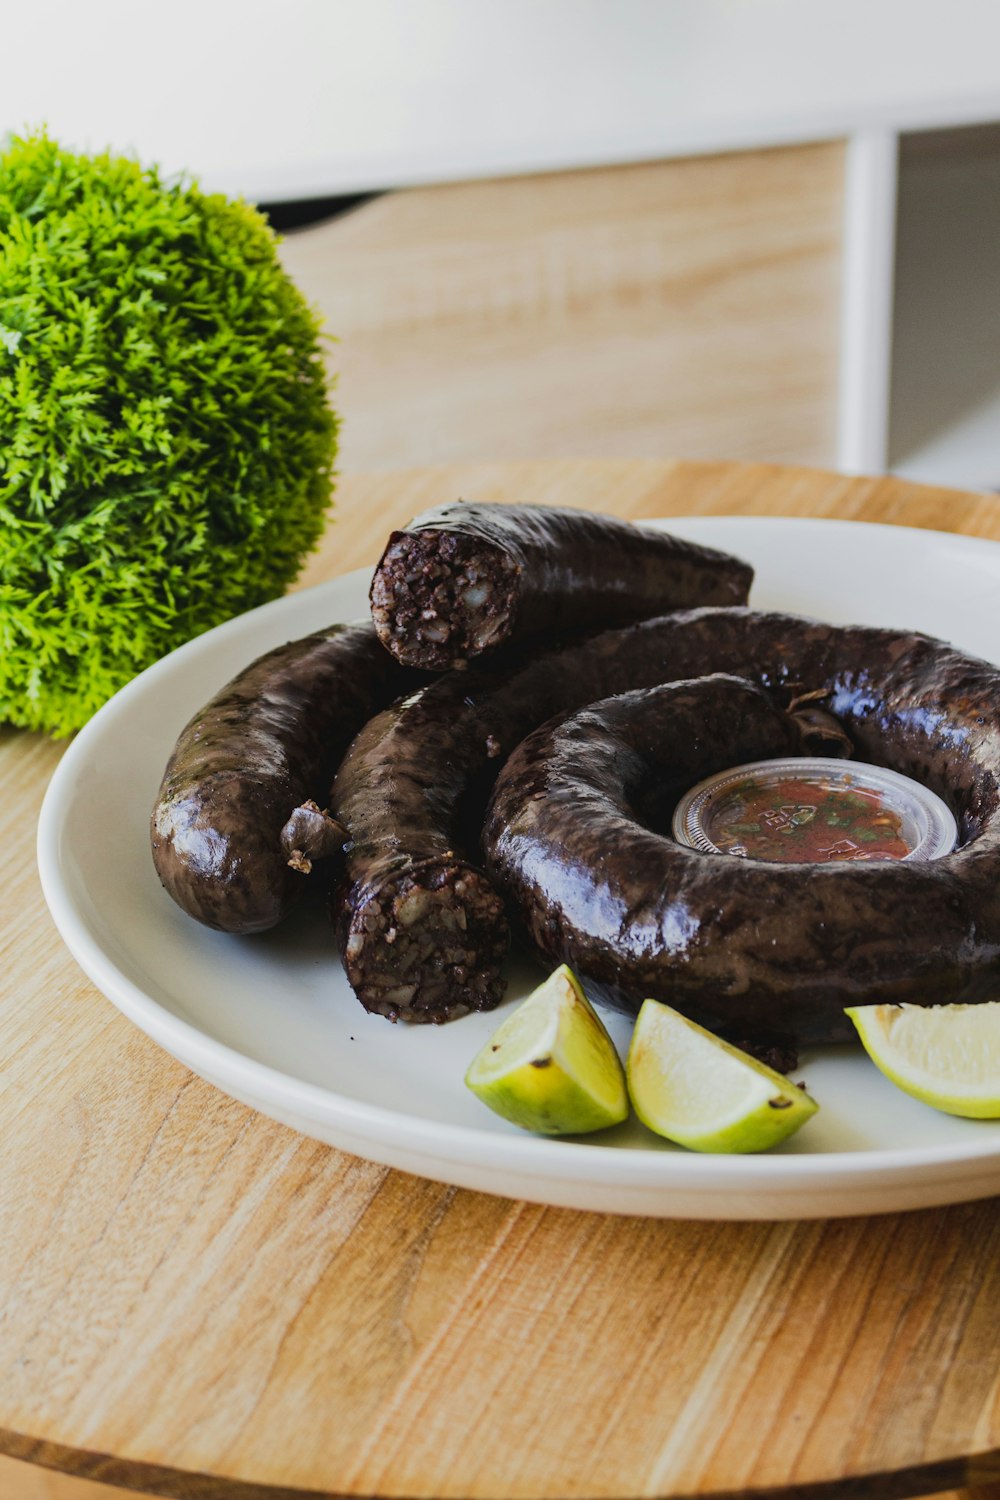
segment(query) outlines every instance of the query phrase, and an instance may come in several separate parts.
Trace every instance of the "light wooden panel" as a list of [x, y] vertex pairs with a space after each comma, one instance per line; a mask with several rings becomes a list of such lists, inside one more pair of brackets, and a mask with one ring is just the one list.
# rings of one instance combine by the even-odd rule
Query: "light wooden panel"
[[834, 462], [844, 148], [825, 144], [612, 169], [411, 190], [385, 196], [336, 221], [292, 235], [284, 244], [284, 262], [340, 340], [330, 351], [343, 421], [342, 464], [345, 471], [448, 461], [587, 456], [746, 458], [821, 463]]

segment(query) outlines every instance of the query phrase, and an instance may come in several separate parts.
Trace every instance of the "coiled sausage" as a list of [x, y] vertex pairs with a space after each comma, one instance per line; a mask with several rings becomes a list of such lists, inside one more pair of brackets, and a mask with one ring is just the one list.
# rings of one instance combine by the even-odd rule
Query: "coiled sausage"
[[[901, 999], [932, 1002], [983, 997], [997, 981], [1000, 914], [996, 831], [952, 857], [928, 863], [777, 864], [700, 852], [680, 845], [664, 832], [678, 794], [703, 777], [741, 762], [787, 754], [780, 714], [757, 689], [730, 677], [711, 676], [617, 696], [536, 731], [517, 748], [498, 777], [483, 833], [488, 872], [512, 903], [537, 948], [548, 957], [571, 963], [623, 1008], [636, 1012], [646, 996], [666, 1001], [722, 1034], [765, 1035], [799, 1043], [827, 1042], [852, 1035], [844, 1005]], [[920, 715], [940, 709], [934, 686], [896, 701], [896, 765], [904, 739], [926, 765], [927, 735]], [[1000, 768], [1000, 744], [994, 728], [991, 746], [978, 749], [984, 793]], [[847, 683], [833, 680], [833, 698], [848, 724], [860, 729]], [[964, 713], [954, 705], [941, 746], [960, 733]], [[881, 691], [894, 697], [900, 679], [890, 666]]]

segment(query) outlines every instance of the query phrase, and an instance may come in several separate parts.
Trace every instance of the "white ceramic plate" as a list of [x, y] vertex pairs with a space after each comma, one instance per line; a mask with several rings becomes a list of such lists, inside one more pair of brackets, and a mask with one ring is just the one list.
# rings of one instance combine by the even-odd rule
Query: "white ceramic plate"
[[[55, 923], [83, 970], [121, 1011], [182, 1062], [231, 1095], [302, 1132], [362, 1156], [428, 1177], [486, 1191], [570, 1207], [661, 1216], [772, 1219], [876, 1213], [971, 1199], [1000, 1191], [1000, 1122], [961, 1121], [935, 1112], [898, 1092], [857, 1049], [845, 1047], [804, 1055], [801, 1072], [821, 1106], [819, 1114], [784, 1149], [757, 1157], [702, 1157], [673, 1148], [633, 1123], [579, 1141], [532, 1138], [495, 1117], [463, 1087], [463, 1070], [509, 1006], [524, 995], [542, 972], [524, 958], [511, 963], [509, 999], [498, 1014], [469, 1016], [442, 1028], [396, 1026], [363, 1013], [346, 983], [320, 908], [299, 911], [285, 928], [255, 938], [234, 938], [204, 929], [177, 909], [159, 886], [148, 851], [148, 817], [168, 753], [189, 715], [250, 660], [280, 642], [365, 611], [368, 575], [356, 573], [263, 607], [198, 638], [150, 668], [109, 702], [72, 743], [49, 787], [39, 826], [38, 853], [43, 886]], [[752, 603], [830, 619], [923, 629], [1000, 662], [1000, 545], [934, 532], [814, 520], [721, 517], [670, 521], [669, 529], [747, 557], [758, 570]], [[612, 1015], [609, 1022], [619, 1046], [627, 1047], [628, 1022]]]

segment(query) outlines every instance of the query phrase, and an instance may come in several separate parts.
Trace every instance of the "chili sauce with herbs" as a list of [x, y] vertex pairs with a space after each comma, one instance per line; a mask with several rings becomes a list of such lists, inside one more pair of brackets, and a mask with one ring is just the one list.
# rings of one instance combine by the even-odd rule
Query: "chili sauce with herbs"
[[901, 816], [885, 805], [878, 791], [831, 782], [821, 777], [747, 780], [731, 787], [710, 814], [706, 832], [719, 851], [746, 858], [784, 862], [835, 862], [865, 860], [900, 860], [911, 853], [911, 846], [902, 836]]

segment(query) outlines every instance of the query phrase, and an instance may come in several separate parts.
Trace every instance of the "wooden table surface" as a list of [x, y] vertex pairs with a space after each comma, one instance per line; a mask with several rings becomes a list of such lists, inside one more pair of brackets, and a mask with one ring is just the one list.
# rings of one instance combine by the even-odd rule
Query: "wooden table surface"
[[[747, 1494], [914, 1495], [1000, 1476], [1000, 1201], [866, 1220], [722, 1224], [618, 1218], [525, 1205], [411, 1178], [316, 1144], [228, 1099], [161, 1052], [94, 990], [65, 951], [41, 902], [32, 845], [40, 799], [62, 747], [9, 729], [0, 735], [5, 906], [0, 1066], [0, 1453], [156, 1494], [201, 1497], [318, 1494], [432, 1497], [607, 1497]], [[302, 579], [309, 584], [374, 559], [388, 528], [428, 504], [461, 495], [595, 506], [630, 516], [723, 513], [831, 516], [948, 529], [1000, 539], [1000, 501], [902, 484], [758, 466], [579, 461], [348, 477], [340, 483], [336, 521]]]

